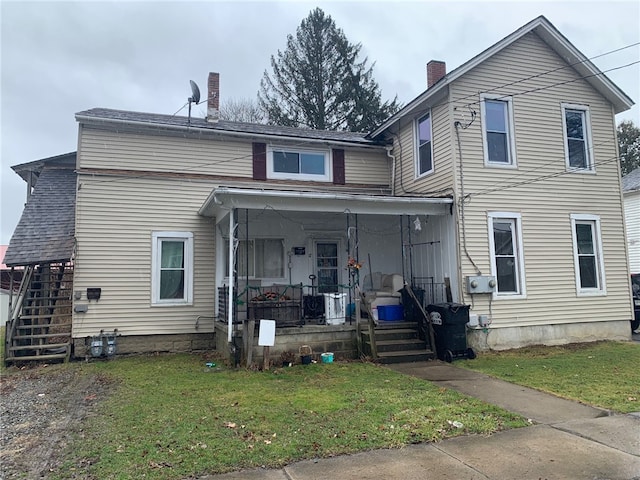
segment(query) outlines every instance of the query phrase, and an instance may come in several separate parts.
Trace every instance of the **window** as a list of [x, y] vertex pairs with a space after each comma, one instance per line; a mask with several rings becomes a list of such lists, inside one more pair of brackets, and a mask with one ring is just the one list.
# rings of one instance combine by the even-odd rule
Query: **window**
[[178, 305], [191, 304], [193, 300], [193, 234], [189, 232], [153, 232], [152, 237], [152, 305]]
[[417, 147], [416, 152], [416, 176], [418, 177], [433, 171], [433, 152], [432, 131], [431, 118], [430, 113], [418, 119], [416, 123], [416, 143]]
[[562, 104], [566, 164], [569, 169], [589, 172], [593, 172], [595, 168], [592, 155], [589, 114], [588, 107], [566, 104]]
[[591, 215], [580, 215], [576, 214], [571, 216], [571, 220], [573, 241], [574, 261], [577, 291], [578, 295], [582, 295], [605, 294], [604, 267], [601, 246], [600, 221], [598, 216]]
[[522, 245], [521, 220], [520, 214], [507, 212], [491, 212], [489, 216], [489, 238], [492, 267], [492, 275], [496, 277], [497, 287], [495, 296], [502, 298], [524, 298], [526, 292], [524, 278], [524, 261]]
[[325, 151], [321, 151], [305, 150], [305, 151], [281, 149], [276, 147], [270, 150], [268, 168], [269, 178], [284, 179], [327, 181], [331, 180], [329, 161], [329, 153]]
[[484, 148], [485, 165], [497, 166], [516, 167], [514, 140], [512, 118], [512, 102], [510, 97], [502, 97], [492, 98], [491, 96], [481, 95], [481, 108]]
[[[284, 278], [285, 258], [284, 243], [284, 239], [254, 239], [252, 240], [240, 240], [236, 250], [237, 266], [237, 270], [236, 274], [241, 277], [248, 276], [252, 278]], [[228, 239], [225, 243], [225, 263], [226, 275], [228, 278]]]

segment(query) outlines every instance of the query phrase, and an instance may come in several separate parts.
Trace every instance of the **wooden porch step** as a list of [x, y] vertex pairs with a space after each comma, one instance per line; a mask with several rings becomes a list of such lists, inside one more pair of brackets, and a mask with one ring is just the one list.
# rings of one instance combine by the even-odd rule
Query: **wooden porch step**
[[[377, 340], [376, 345], [377, 351], [379, 355], [383, 353], [398, 351], [403, 351], [426, 350], [426, 342], [419, 339], [412, 340], [398, 339], [394, 339], [392, 340]], [[370, 352], [370, 342], [366, 342], [367, 347]]]
[[35, 345], [15, 346], [11, 346], [7, 349], [11, 352], [21, 351], [28, 350], [49, 350], [66, 347], [70, 345], [69, 343], [59, 343], [57, 344], [49, 344]]
[[[46, 314], [43, 313], [44, 314], [36, 315], [20, 315], [19, 318], [23, 320], [30, 320], [42, 318], [59, 318], [70, 317], [71, 313]], [[39, 308], [52, 308], [54, 307], [49, 307], [43, 306]], [[28, 307], [35, 309], [39, 307]]]
[[58, 354], [45, 354], [39, 355], [17, 356], [9, 356], [4, 360], [11, 363], [15, 362], [34, 361], [53, 360], [58, 359], [62, 359], [66, 360], [68, 357], [67, 353], [62, 353]]
[[[50, 296], [46, 295], [40, 296], [28, 295], [25, 299], [25, 301], [33, 301], [54, 300], [71, 300], [71, 293], [67, 295]], [[31, 293], [35, 293], [33, 292], [28, 292]]]
[[65, 337], [63, 336], [69, 337], [71, 334], [71, 332], [62, 332], [58, 333], [39, 334], [25, 335], [16, 335], [11, 338], [15, 340], [40, 339], [46, 338]]
[[435, 359], [435, 356], [433, 352], [429, 350], [409, 350], [405, 351], [381, 352], [378, 353], [378, 362], [383, 364], [417, 362], [422, 361], [426, 361]]
[[[407, 340], [414, 339], [418, 338], [418, 333], [416, 329], [410, 328], [391, 328], [387, 329], [376, 329], [374, 332], [376, 339], [383, 340], [390, 340], [394, 339], [399, 340]], [[369, 332], [366, 328], [362, 332], [365, 338], [369, 338]]]
[[[16, 327], [16, 330], [27, 331], [31, 331], [35, 329], [40, 329], [53, 328], [53, 327], [62, 329], [62, 327], [69, 327], [69, 330], [73, 324], [69, 323], [65, 323], [63, 324], [51, 324], [29, 325], [21, 325]], [[64, 329], [67, 330], [66, 328]]]

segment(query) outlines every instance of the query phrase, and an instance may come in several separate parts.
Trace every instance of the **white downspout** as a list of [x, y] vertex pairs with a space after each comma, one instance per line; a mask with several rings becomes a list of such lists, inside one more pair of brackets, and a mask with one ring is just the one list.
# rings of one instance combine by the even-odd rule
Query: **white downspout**
[[395, 197], [395, 182], [396, 160], [396, 156], [391, 153], [394, 147], [394, 145], [390, 145], [392, 146], [386, 146], [385, 149], [386, 147], [387, 156], [392, 159], [391, 172], [391, 195]]
[[229, 275], [228, 276], [229, 284], [227, 305], [228, 337], [228, 343], [232, 343], [234, 300], [234, 294], [233, 289], [235, 282], [233, 269], [235, 262], [234, 256], [235, 234], [234, 214], [235, 210], [232, 208], [229, 213], [229, 246], [228, 257], [229, 261], [228, 266]]

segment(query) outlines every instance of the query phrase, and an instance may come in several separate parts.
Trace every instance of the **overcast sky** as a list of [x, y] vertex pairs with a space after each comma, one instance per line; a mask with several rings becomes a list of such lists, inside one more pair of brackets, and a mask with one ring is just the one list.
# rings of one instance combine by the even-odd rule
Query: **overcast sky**
[[[174, 2], [152, 1], [128, 2], [37, 2], [0, 0], [1, 34], [1, 95], [0, 244], [7, 244], [20, 216], [26, 196], [26, 185], [9, 166], [74, 151], [78, 140], [74, 113], [96, 107], [168, 114], [173, 114], [183, 106], [190, 95], [189, 79], [196, 81], [205, 97], [208, 71], [220, 72], [221, 103], [228, 99], [255, 98], [264, 71], [270, 68], [270, 56], [286, 47], [286, 35], [292, 33], [316, 5], [332, 17], [352, 43], [361, 43], [370, 62], [375, 62], [374, 75], [386, 100], [396, 95], [405, 104], [426, 89], [426, 64], [430, 59], [445, 60], [450, 71], [539, 15], [544, 15], [588, 58], [640, 42], [640, 1], [502, 2], [392, 2], [241, 2]], [[639, 64], [606, 73], [636, 103], [640, 101]], [[593, 60], [604, 71], [640, 60], [640, 48], [636, 46]], [[631, 119], [640, 126], [639, 106], [618, 116], [617, 120]], [[205, 116], [205, 104], [195, 108], [195, 115]]]

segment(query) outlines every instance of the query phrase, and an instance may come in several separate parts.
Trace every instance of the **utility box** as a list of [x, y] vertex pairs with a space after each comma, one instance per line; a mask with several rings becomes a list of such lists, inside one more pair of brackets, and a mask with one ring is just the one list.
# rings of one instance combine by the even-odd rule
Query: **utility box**
[[497, 283], [495, 277], [491, 276], [466, 276], [467, 292], [471, 294], [494, 293], [496, 290]]

